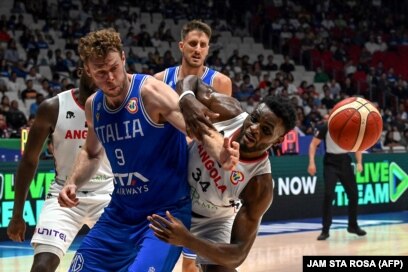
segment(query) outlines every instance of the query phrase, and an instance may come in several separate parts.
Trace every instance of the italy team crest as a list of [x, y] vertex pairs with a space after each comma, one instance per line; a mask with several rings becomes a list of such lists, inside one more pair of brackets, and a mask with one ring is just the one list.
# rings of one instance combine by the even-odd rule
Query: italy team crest
[[243, 181], [244, 179], [244, 174], [240, 171], [232, 171], [231, 173], [230, 180], [233, 185], [237, 185], [238, 183]]
[[136, 98], [131, 98], [126, 106], [126, 110], [127, 109], [129, 113], [134, 114], [138, 111], [138, 105], [137, 107], [138, 101], [138, 99]]

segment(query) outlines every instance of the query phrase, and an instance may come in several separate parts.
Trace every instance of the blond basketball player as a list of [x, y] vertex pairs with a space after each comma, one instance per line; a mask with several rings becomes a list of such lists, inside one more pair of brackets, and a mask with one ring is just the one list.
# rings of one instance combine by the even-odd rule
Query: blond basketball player
[[[71, 207], [78, 205], [76, 194], [87, 182], [85, 177], [98, 166], [100, 157], [105, 149], [114, 174], [114, 189], [110, 203], [105, 209], [98, 221], [83, 240], [72, 261], [70, 271], [135, 271], [172, 271], [181, 253], [181, 248], [170, 245], [161, 241], [154, 236], [146, 217], [152, 213], [164, 214], [169, 209], [189, 225], [191, 220], [191, 202], [187, 180], [187, 146], [184, 133], [187, 126], [178, 106], [179, 100], [186, 100], [198, 109], [202, 106], [196, 99], [180, 96], [166, 84], [152, 77], [142, 74], [128, 74], [124, 66], [126, 61], [119, 33], [112, 29], [102, 29], [90, 33], [80, 39], [79, 52], [86, 72], [100, 89], [86, 101], [85, 110], [89, 128], [86, 141], [75, 163], [74, 169], [60, 193], [59, 198], [60, 206]], [[220, 134], [212, 129], [212, 125], [202, 111], [189, 111], [195, 118], [194, 126], [200, 128], [200, 134], [189, 134], [207, 145], [214, 156], [219, 156], [219, 162], [227, 164], [227, 169], [238, 161], [238, 144], [231, 147]]]

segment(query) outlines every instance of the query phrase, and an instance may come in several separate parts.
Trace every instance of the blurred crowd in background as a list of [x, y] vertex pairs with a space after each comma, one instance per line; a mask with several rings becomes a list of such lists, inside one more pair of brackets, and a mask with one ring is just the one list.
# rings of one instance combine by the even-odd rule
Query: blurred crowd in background
[[408, 5], [406, 1], [357, 0], [343, 1], [260, 0], [174, 1], [148, 1], [70, 0], [3, 0], [0, 7], [0, 138], [19, 138], [21, 129], [30, 127], [40, 103], [62, 91], [78, 86], [78, 40], [90, 31], [111, 26], [120, 32], [125, 48], [128, 72], [152, 74], [179, 63], [180, 55], [178, 49], [179, 33], [184, 22], [193, 19], [201, 19], [213, 28], [211, 48], [206, 65], [229, 76], [233, 85], [233, 96], [240, 100], [244, 108], [250, 112], [266, 94], [289, 96], [297, 107], [298, 117], [296, 131], [299, 136], [312, 135], [316, 127], [326, 121], [331, 108], [339, 101], [350, 96], [362, 96], [376, 104], [383, 116], [384, 130], [382, 138], [370, 151], [407, 150], [408, 142], [408, 24]]

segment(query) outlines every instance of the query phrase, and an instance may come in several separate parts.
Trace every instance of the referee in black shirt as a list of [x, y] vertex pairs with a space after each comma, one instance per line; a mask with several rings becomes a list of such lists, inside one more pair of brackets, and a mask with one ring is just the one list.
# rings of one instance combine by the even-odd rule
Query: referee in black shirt
[[[324, 158], [324, 165], [323, 174], [325, 185], [325, 191], [324, 196], [322, 222], [323, 226], [321, 234], [318, 236], [317, 240], [326, 240], [329, 236], [329, 230], [332, 223], [332, 203], [335, 196], [335, 188], [337, 181], [340, 181], [344, 188], [349, 201], [348, 206], [348, 226], [347, 231], [363, 237], [367, 233], [358, 226], [357, 219], [358, 194], [356, 180], [352, 165], [351, 164], [351, 158], [346, 150], [342, 149], [333, 141], [328, 132], [327, 121], [324, 125], [317, 129], [309, 147], [309, 158], [308, 173], [313, 176], [316, 174], [315, 156], [317, 148], [321, 141], [324, 140], [326, 144], [326, 148]], [[357, 165], [357, 171], [362, 172], [362, 152], [358, 150], [355, 154]]]

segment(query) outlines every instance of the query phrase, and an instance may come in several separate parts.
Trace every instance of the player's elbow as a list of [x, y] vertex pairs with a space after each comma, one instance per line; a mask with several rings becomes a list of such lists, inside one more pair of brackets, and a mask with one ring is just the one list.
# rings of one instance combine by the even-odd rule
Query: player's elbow
[[235, 260], [231, 263], [228, 265], [225, 266], [231, 269], [235, 269], [237, 268], [245, 261], [246, 257], [243, 257], [245, 258]]
[[240, 252], [240, 253], [234, 256], [230, 256], [232, 257], [228, 259], [226, 264], [224, 266], [228, 267], [226, 268], [234, 269], [238, 267], [246, 260], [248, 253], [249, 252]]

